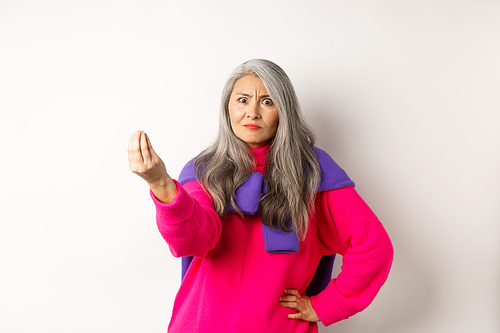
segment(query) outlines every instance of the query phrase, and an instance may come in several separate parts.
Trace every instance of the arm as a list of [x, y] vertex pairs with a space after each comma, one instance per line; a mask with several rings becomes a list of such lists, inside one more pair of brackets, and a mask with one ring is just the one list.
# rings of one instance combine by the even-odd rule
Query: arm
[[169, 245], [173, 256], [196, 256], [203, 257], [213, 248], [220, 238], [221, 230], [221, 222], [213, 207], [210, 199], [197, 182], [187, 182], [184, 189], [178, 182], [171, 179], [166, 170], [164, 163], [155, 152], [145, 132], [137, 131], [131, 135], [128, 148], [128, 158], [131, 171], [137, 174], [147, 182], [151, 190], [151, 194], [157, 210], [157, 222], [160, 232]]
[[183, 186], [174, 180], [177, 187], [177, 194], [171, 204], [165, 204], [159, 201], [151, 190], [151, 195], [156, 207], [156, 218], [159, 231], [167, 243], [173, 255], [177, 257], [186, 256], [190, 256], [205, 257], [210, 250], [214, 248], [221, 236], [221, 222], [220, 218], [216, 212], [209, 196], [201, 187], [198, 182], [194, 181], [187, 182]]
[[323, 235], [322, 240], [333, 250], [343, 255], [343, 263], [341, 272], [336, 279], [332, 279], [326, 289], [316, 296], [311, 297], [312, 305], [324, 325], [329, 325], [349, 317], [365, 309], [373, 300], [387, 278], [393, 259], [393, 248], [388, 235], [379, 220], [358, 194], [353, 187], [346, 187], [341, 189], [325, 192], [321, 198], [323, 208], [327, 207], [329, 214], [324, 214], [327, 221], [321, 221], [318, 227], [319, 236]]

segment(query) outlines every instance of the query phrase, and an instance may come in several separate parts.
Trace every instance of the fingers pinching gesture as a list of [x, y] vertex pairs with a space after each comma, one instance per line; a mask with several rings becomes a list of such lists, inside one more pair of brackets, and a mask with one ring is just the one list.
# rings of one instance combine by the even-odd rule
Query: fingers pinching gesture
[[128, 150], [128, 159], [130, 169], [146, 181], [157, 198], [164, 203], [171, 203], [177, 193], [177, 189], [175, 184], [167, 172], [164, 163], [154, 150], [146, 133], [142, 131], [135, 131], [132, 135], [129, 141]]
[[287, 315], [289, 319], [300, 319], [306, 321], [312, 322], [316, 322], [321, 321], [313, 308], [311, 301], [309, 297], [305, 295], [301, 295], [297, 290], [293, 289], [286, 289], [284, 292], [285, 295], [279, 297], [279, 304], [284, 307], [295, 309], [297, 313]]

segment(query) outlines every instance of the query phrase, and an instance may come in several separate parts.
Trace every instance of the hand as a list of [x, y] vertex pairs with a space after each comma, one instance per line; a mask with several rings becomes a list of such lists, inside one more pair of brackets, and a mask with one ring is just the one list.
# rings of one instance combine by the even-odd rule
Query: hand
[[312, 322], [316, 322], [321, 321], [313, 308], [311, 302], [310, 297], [305, 295], [301, 295], [297, 290], [293, 289], [286, 289], [284, 292], [285, 296], [279, 296], [279, 303], [281, 306], [290, 308], [294, 309], [299, 312], [292, 314], [288, 314], [288, 319], [301, 319], [304, 321]]
[[148, 184], [157, 198], [162, 202], [170, 204], [177, 193], [177, 187], [168, 174], [165, 167], [164, 163], [154, 150], [146, 133], [142, 131], [135, 131], [132, 135], [129, 141], [128, 150], [128, 156], [129, 166], [131, 170], [145, 180]]

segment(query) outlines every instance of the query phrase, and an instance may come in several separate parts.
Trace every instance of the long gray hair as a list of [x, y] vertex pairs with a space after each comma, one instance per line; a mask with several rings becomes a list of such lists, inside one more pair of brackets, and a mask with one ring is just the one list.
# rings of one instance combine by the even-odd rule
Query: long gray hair
[[299, 239], [305, 238], [309, 222], [309, 214], [313, 212], [316, 193], [319, 186], [321, 174], [319, 163], [313, 149], [315, 140], [314, 133], [303, 117], [293, 85], [284, 71], [273, 62], [262, 59], [252, 59], [237, 67], [230, 76], [222, 92], [220, 112], [219, 132], [215, 142], [195, 158], [195, 169], [197, 178], [211, 196], [216, 210], [220, 216], [224, 216], [228, 210], [229, 202], [243, 216], [235, 201], [235, 191], [250, 175], [254, 166], [251, 151], [247, 144], [236, 136], [232, 130], [228, 105], [235, 82], [242, 77], [250, 74], [255, 75], [262, 81], [278, 111], [279, 125], [266, 158], [265, 180], [268, 191], [261, 199], [259, 203], [260, 212], [263, 223], [269, 227], [286, 231], [294, 230]]

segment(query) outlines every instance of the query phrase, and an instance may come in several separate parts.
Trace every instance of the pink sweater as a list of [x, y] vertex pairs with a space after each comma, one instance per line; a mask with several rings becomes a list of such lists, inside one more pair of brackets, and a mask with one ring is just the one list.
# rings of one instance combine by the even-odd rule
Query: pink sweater
[[[353, 315], [367, 307], [372, 301], [387, 278], [393, 258], [393, 249], [387, 233], [375, 215], [353, 188], [349, 187], [318, 193], [316, 200], [316, 213], [310, 217], [310, 223], [306, 239], [300, 242], [300, 252], [279, 254], [265, 252], [262, 224], [259, 215], [245, 215], [243, 219], [235, 213], [229, 213], [227, 218], [220, 218], [215, 211], [210, 198], [197, 181], [190, 181], [182, 186], [177, 182], [178, 193], [172, 204], [163, 204], [151, 193], [157, 212], [157, 223], [160, 232], [168, 244], [174, 257], [195, 256], [177, 294], [169, 327], [169, 332], [253, 332], [318, 332], [317, 324], [294, 319], [288, 319], [286, 315], [297, 311], [278, 305], [278, 299], [286, 288], [295, 288], [303, 295], [322, 256], [338, 253], [343, 256], [342, 272], [319, 295], [311, 297], [313, 307], [324, 325], [330, 325]], [[253, 149], [256, 160], [256, 172], [264, 172], [267, 147]]]

